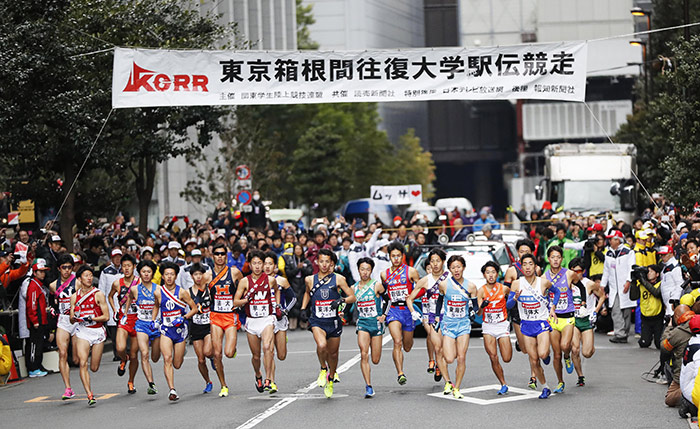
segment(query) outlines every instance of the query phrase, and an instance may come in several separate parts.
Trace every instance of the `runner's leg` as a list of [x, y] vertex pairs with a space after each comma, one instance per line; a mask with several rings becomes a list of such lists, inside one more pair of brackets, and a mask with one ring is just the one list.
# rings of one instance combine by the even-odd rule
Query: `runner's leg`
[[227, 386], [226, 384], [225, 375], [222, 357], [223, 342], [224, 332], [222, 328], [217, 325], [211, 324], [210, 331], [211, 329], [211, 338], [214, 357], [215, 365], [216, 372], [222, 388]]
[[370, 343], [371, 349], [371, 358], [373, 364], [378, 365], [381, 359], [382, 347], [383, 337], [380, 335], [376, 335], [378, 336], [371, 337]]
[[251, 362], [253, 367], [255, 378], [261, 378], [262, 376], [260, 368], [261, 368], [261, 356], [260, 358], [261, 350], [261, 339], [255, 335], [247, 333], [247, 338], [249, 346], [251, 353]]
[[151, 359], [154, 363], [158, 362], [161, 356], [160, 341], [160, 340], [162, 336], [160, 336], [151, 341]]
[[129, 361], [129, 382], [133, 383], [138, 370], [139, 365], [138, 354], [139, 350], [139, 346], [137, 336], [131, 336], [129, 342], [130, 340]]
[[117, 355], [122, 361], [126, 361], [128, 357], [126, 351], [127, 348], [128, 332], [120, 327], [117, 329], [115, 343], [116, 351]]
[[198, 361], [198, 369], [206, 383], [210, 383], [211, 381], [209, 377], [208, 369], [206, 363], [206, 356], [204, 350], [204, 340], [197, 340], [193, 341], [193, 345]]
[[56, 341], [59, 353], [59, 370], [66, 389], [71, 389], [70, 378], [70, 368], [68, 364], [68, 349], [70, 345], [71, 338], [69, 333], [61, 328], [56, 328]]
[[[359, 330], [357, 333], [357, 340], [360, 351], [361, 357], [361, 371], [366, 385], [371, 385], [370, 372], [369, 354], [370, 340], [370, 335], [368, 332]], [[374, 348], [372, 351], [372, 357], [374, 361]]]
[[455, 388], [459, 389], [465, 373], [466, 371], [466, 355], [469, 343], [470, 335], [468, 334], [459, 336], [456, 340], [457, 358], [457, 365], [455, 381]]
[[503, 358], [504, 363], [508, 363], [512, 360], [513, 350], [512, 345], [509, 336], [505, 336], [498, 339], [498, 345], [500, 349], [501, 355], [502, 360]]
[[399, 375], [403, 374], [403, 354], [402, 350], [403, 346], [403, 335], [401, 322], [397, 321], [393, 321], [388, 324], [390, 334], [393, 340], [393, 348], [392, 355], [393, 359], [397, 372]]
[[274, 325], [268, 325], [263, 331], [261, 337], [263, 353], [263, 364], [265, 371], [266, 378], [271, 381], [274, 380]]
[[235, 326], [230, 326], [226, 329], [225, 334], [225, 344], [224, 353], [227, 358], [233, 358], [236, 352], [237, 340], [237, 330]]
[[502, 385], [506, 384], [502, 368], [499, 361], [496, 338], [490, 335], [483, 335], [483, 340], [485, 349], [489, 357], [491, 364], [492, 369], [497, 378]]
[[275, 335], [274, 340], [275, 344], [275, 348], [277, 352], [277, 358], [281, 361], [285, 360], [287, 355], [287, 331], [279, 330]]
[[340, 341], [340, 337], [333, 337], [327, 339], [328, 371], [328, 376], [329, 380], [333, 380], [334, 376], [335, 376], [338, 363], [338, 358]]
[[92, 372], [97, 372], [99, 369], [104, 348], [104, 341], [96, 344], [91, 347], [91, 357], [90, 368]]
[[581, 334], [582, 344], [582, 351], [583, 357], [587, 358], [591, 358], [595, 353], [594, 340], [594, 333], [592, 329], [589, 329]]
[[173, 356], [173, 365], [174, 369], [180, 369], [183, 363], [186, 346], [186, 339], [174, 345]]
[[440, 332], [436, 331], [430, 327], [429, 335], [432, 343], [435, 350], [436, 360], [437, 365], [442, 375], [446, 382], [450, 382], [451, 380], [448, 371], [448, 365], [444, 357], [442, 343], [443, 337]]
[[86, 394], [90, 395], [92, 393], [91, 388], [90, 381], [90, 377], [88, 369], [88, 361], [90, 350], [90, 345], [88, 341], [81, 339], [76, 336], [73, 340], [76, 342], [77, 354], [79, 360], [80, 370], [80, 375], [81, 381], [85, 390]]
[[322, 328], [313, 326], [312, 329], [312, 333], [315, 341], [317, 345], [317, 356], [319, 361], [322, 368], [328, 368], [328, 363], [329, 359], [327, 349], [327, 345], [326, 332]]
[[580, 377], [584, 375], [582, 370], [581, 359], [580, 353], [582, 336], [580, 331], [576, 327], [574, 330], [572, 342], [571, 355], [575, 370], [578, 376]]
[[160, 341], [160, 347], [161, 353], [163, 357], [163, 369], [164, 373], [169, 389], [174, 389], [174, 381], [173, 358], [173, 343], [171, 339], [163, 334]]
[[[548, 335], [550, 340], [553, 353], [553, 366], [559, 383], [563, 382], [562, 360], [561, 347], [561, 333], [554, 328]], [[541, 349], [538, 342], [538, 351]]]
[[152, 383], [153, 381], [152, 371], [149, 359], [149, 339], [147, 334], [141, 332], [137, 332], [138, 347], [141, 354], [141, 362], [142, 370], [145, 376], [148, 383]]

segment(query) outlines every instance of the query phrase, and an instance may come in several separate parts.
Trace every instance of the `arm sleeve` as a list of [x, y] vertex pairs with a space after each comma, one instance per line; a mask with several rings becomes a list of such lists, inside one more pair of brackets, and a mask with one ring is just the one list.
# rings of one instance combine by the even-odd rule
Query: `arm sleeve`
[[604, 263], [604, 267], [601, 281], [600, 285], [603, 289], [604, 288], [606, 287], [608, 283], [609, 274], [609, 268], [608, 263], [606, 260]]
[[436, 315], [439, 316], [442, 312], [443, 305], [444, 301], [444, 295], [442, 294], [440, 294], [437, 300], [436, 305]]
[[26, 309], [27, 313], [28, 325], [32, 326], [39, 323], [37, 313], [38, 313], [37, 304], [37, 292], [35, 284], [30, 283], [27, 293], [27, 307]]
[[551, 285], [547, 292], [547, 295], [552, 294], [553, 294], [553, 298], [549, 301], [555, 305], [559, 302], [560, 296], [560, 289]]
[[375, 230], [372, 234], [369, 240], [367, 241], [366, 246], [369, 257], [370, 256], [374, 255], [377, 249], [375, 249], [376, 242], [378, 237], [381, 232], [381, 229], [375, 229]]
[[515, 298], [516, 293], [511, 291], [508, 296], [507, 300], [506, 305], [508, 309], [512, 309], [516, 304], [517, 302]]
[[359, 272], [357, 265], [361, 252], [356, 251], [353, 247], [350, 251], [348, 255], [348, 260], [350, 271], [354, 281], [358, 281], [360, 279]]
[[649, 291], [650, 294], [656, 298], [660, 298], [661, 296], [661, 292], [660, 287], [655, 287], [646, 279], [642, 279], [638, 281], [645, 289]]
[[296, 305], [297, 300], [296, 295], [293, 290], [291, 286], [290, 287], [282, 290], [283, 295], [285, 299], [286, 305], [284, 309], [287, 313], [288, 312]]
[[569, 242], [565, 241], [563, 244], [563, 248], [567, 249], [571, 249], [575, 250], [582, 251], [584, 247], [585, 241], [575, 242]]

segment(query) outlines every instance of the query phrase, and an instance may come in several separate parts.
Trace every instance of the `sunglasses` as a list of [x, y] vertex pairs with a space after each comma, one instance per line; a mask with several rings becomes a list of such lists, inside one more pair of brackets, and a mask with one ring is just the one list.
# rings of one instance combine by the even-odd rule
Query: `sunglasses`
[[212, 254], [215, 256], [224, 256], [227, 254], [224, 252], [216, 252]]
[[60, 269], [64, 270], [71, 269], [74, 267], [71, 265], [63, 265], [59, 267], [61, 268]]
[[576, 272], [575, 273], [579, 274], [584, 272], [584, 270], [582, 269], [576, 269], [572, 271]]

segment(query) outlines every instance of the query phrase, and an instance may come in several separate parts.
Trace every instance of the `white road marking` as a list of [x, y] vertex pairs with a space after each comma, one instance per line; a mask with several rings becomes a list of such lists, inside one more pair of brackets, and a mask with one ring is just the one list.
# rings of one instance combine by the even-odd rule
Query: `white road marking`
[[[473, 387], [465, 389], [461, 389], [460, 392], [464, 395], [464, 399], [457, 399], [450, 395], [445, 395], [441, 392], [427, 394], [430, 396], [442, 399], [452, 400], [462, 402], [467, 402], [479, 405], [491, 405], [516, 401], [532, 399], [538, 398], [540, 393], [532, 390], [513, 387], [509, 387], [509, 391], [506, 395], [496, 396], [496, 393], [502, 386], [493, 384], [495, 385], [489, 385]], [[469, 393], [485, 391], [486, 390], [494, 390], [494, 399], [484, 399], [469, 396]], [[516, 393], [519, 395], [513, 395], [510, 393]]]
[[[269, 408], [248, 420], [236, 429], [249, 429], [254, 427], [269, 417], [281, 410], [288, 405], [299, 399], [299, 396], [285, 398], [276, 403]], [[358, 353], [335, 370], [338, 373], [342, 373], [346, 371], [361, 360], [361, 354]], [[301, 395], [306, 394], [317, 386], [317, 384], [315, 380], [307, 386], [299, 389], [295, 393]], [[391, 341], [391, 336], [388, 334], [383, 337], [382, 346]]]

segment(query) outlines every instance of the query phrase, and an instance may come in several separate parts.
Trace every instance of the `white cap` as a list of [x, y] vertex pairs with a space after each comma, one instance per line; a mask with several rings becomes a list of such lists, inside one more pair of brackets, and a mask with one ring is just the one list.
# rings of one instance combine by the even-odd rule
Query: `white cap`
[[202, 256], [202, 253], [200, 249], [193, 249], [190, 254], [194, 257], [195, 256]]
[[61, 242], [63, 241], [59, 235], [53, 235], [50, 237], [50, 241], [53, 242]]
[[116, 255], [121, 255], [123, 254], [121, 250], [117, 248], [116, 248], [111, 251], [111, 255], [112, 257]]
[[141, 248], [141, 255], [142, 255], [147, 252], [151, 252], [153, 254], [154, 252], [153, 248], [150, 246], [145, 246]]
[[197, 240], [194, 238], [189, 238], [189, 239], [185, 241], [185, 246], [186, 246], [190, 244], [197, 244]]
[[383, 247], [388, 246], [391, 242], [387, 239], [382, 238], [382, 239], [377, 240], [376, 245], [376, 249], [380, 249]]
[[181, 249], [181, 246], [179, 242], [175, 241], [170, 241], [168, 244], [168, 249]]

